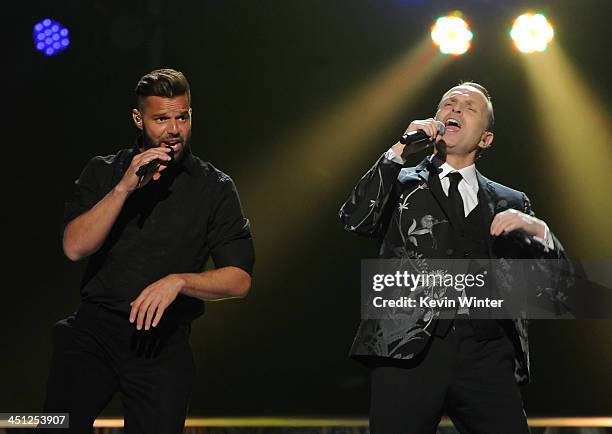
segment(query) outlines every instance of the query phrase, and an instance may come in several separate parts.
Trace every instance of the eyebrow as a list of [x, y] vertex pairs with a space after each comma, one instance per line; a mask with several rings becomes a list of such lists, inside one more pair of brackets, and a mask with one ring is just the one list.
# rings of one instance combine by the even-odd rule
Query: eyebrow
[[[154, 117], [170, 117], [167, 112], [161, 112], [157, 113], [155, 113], [151, 116]], [[182, 116], [187, 115], [189, 114], [189, 110], [186, 110], [179, 113], [178, 116]]]
[[[449, 100], [456, 99], [456, 95], [451, 95], [444, 98], [442, 99], [441, 103], [443, 103]], [[475, 100], [472, 98], [470, 98], [466, 100], [466, 104], [473, 106], [477, 106], [473, 103], [475, 103]]]

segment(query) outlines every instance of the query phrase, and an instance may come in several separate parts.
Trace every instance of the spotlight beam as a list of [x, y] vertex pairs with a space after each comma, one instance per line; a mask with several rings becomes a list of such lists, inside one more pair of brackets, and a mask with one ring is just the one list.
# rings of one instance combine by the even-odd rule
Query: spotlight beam
[[559, 45], [555, 43], [547, 51], [536, 56], [521, 56], [537, 111], [538, 121], [541, 125], [544, 147], [541, 151], [542, 168], [548, 173], [544, 181], [549, 183], [548, 190], [552, 192], [558, 210], [568, 234], [563, 237], [568, 239], [572, 247], [568, 250], [583, 257], [599, 256], [612, 257], [612, 240], [609, 227], [612, 217], [611, 189], [612, 183], [612, 172], [609, 165], [612, 160], [612, 149], [609, 144], [611, 133], [611, 119], [609, 110], [590, 89], [571, 64]]
[[[374, 157], [387, 149], [372, 149], [380, 144], [388, 125], [406, 106], [406, 102], [414, 98], [452, 58], [440, 55], [427, 36], [394, 63], [336, 106], [324, 111], [315, 119], [293, 134], [284, 142], [271, 147], [277, 151], [264, 162], [253, 164], [260, 169], [242, 182], [241, 193], [251, 203], [257, 204], [249, 211], [255, 221], [266, 222], [265, 226], [258, 226], [255, 230], [258, 241], [258, 254], [258, 273], [265, 267], [266, 257], [269, 251], [269, 270], [275, 269], [272, 256], [277, 257], [294, 242], [310, 234], [317, 221], [335, 216], [321, 216], [316, 205], [338, 193], [337, 181], [355, 168], [355, 163], [366, 151]], [[342, 185], [342, 198], [349, 193]]]

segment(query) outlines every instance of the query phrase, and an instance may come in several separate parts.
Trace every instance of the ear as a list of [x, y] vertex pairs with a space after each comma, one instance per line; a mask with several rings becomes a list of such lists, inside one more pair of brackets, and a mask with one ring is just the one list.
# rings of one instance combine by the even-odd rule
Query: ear
[[141, 129], [142, 131], [143, 127], [142, 120], [142, 116], [139, 110], [134, 108], [133, 110], [132, 108], [132, 114], [133, 120], [137, 128]]
[[489, 131], [485, 131], [481, 137], [481, 139], [479, 143], [478, 142], [478, 147], [481, 149], [486, 149], [492, 146], [493, 138], [494, 140], [494, 135], [493, 133]]

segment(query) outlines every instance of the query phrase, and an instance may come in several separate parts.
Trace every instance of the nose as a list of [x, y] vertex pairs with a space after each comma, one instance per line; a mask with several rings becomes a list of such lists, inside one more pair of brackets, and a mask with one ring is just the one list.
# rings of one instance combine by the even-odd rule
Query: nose
[[171, 119], [169, 123], [168, 122], [167, 132], [172, 135], [178, 134], [179, 133], [179, 129], [177, 121], [175, 119]]

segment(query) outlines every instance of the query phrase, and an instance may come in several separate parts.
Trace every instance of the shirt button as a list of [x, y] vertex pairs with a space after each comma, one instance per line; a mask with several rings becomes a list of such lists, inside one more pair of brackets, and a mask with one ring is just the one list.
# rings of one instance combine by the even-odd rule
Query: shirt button
[[446, 250], [446, 254], [449, 256], [451, 256], [453, 253], [454, 252], [453, 249], [450, 248]]

